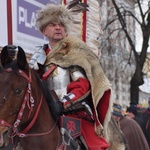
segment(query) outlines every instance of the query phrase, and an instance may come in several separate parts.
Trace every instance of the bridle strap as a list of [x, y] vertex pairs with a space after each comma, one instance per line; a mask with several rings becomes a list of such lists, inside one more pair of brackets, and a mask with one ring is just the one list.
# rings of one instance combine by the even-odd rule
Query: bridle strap
[[23, 133], [27, 133], [31, 128], [34, 124], [38, 116], [41, 106], [43, 98], [43, 93], [40, 100], [40, 102], [37, 109], [35, 114], [32, 120], [28, 126], [21, 132]]
[[[13, 128], [13, 130], [16, 135], [17, 130], [18, 132], [17, 128], [19, 125], [21, 121], [25, 108], [27, 104], [27, 102], [28, 104], [31, 98], [32, 98], [31, 89], [31, 80], [32, 82], [31, 75], [31, 70], [29, 70], [29, 77], [25, 74], [26, 73], [21, 70], [17, 70], [19, 71], [17, 73], [21, 76], [25, 78], [28, 82], [28, 86], [24, 97], [24, 101], [23, 102], [20, 110], [18, 114], [17, 119], [14, 124], [12, 130]], [[30, 111], [29, 113], [30, 115], [31, 110], [29, 107]]]
[[[18, 73], [19, 75], [25, 77], [23, 78], [27, 79], [28, 83], [31, 83], [32, 79], [31, 78], [31, 70], [29, 68], [29, 76], [27, 76], [25, 72], [21, 70], [18, 71]], [[30, 86], [30, 88], [31, 88], [31, 87]]]
[[23, 134], [22, 132], [18, 132], [15, 134], [22, 138], [25, 137], [37, 136], [41, 136], [46, 135], [51, 133], [56, 126], [57, 124], [57, 122], [55, 122], [53, 126], [49, 131], [41, 133], [25, 134]]
[[[35, 136], [40, 136], [50, 134], [56, 126], [57, 124], [57, 122], [55, 122], [52, 128], [48, 131], [43, 133], [31, 134], [26, 134], [31, 128], [34, 124], [37, 118], [42, 104], [43, 98], [44, 97], [42, 93], [42, 95], [40, 101], [40, 102], [37, 109], [35, 114], [32, 120], [29, 124], [23, 131], [19, 132], [18, 131], [17, 127], [18, 127], [21, 121], [24, 111], [25, 107], [28, 103], [29, 106], [29, 99], [34, 98], [32, 97], [31, 88], [31, 84], [30, 84], [32, 81], [31, 76], [31, 72], [29, 69], [29, 76], [28, 76], [21, 70], [20, 69], [17, 73], [21, 76], [23, 76], [28, 82], [28, 87], [25, 94], [23, 103], [21, 108], [18, 114], [17, 119], [14, 124], [13, 126], [9, 124], [9, 123], [4, 120], [0, 119], [0, 126], [10, 127], [9, 128], [10, 131], [12, 128], [13, 134], [12, 132], [12, 136], [10, 134], [9, 137], [12, 137], [12, 138], [17, 135], [20, 137]], [[6, 68], [8, 69], [4, 69], [4, 71], [11, 72], [12, 72], [12, 69], [10, 68]], [[28, 109], [30, 109], [29, 116], [32, 110], [32, 106]]]

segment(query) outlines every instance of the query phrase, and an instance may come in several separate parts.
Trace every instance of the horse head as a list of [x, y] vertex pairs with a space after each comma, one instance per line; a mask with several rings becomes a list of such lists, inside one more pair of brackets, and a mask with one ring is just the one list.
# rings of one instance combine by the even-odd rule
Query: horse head
[[[22, 102], [20, 101], [20, 97], [23, 97], [25, 92], [26, 91], [22, 89], [23, 86], [27, 86], [25, 79], [23, 79], [20, 75], [20, 79], [16, 74], [16, 71], [11, 71], [14, 70], [23, 70], [27, 71], [28, 69], [28, 65], [27, 63], [25, 54], [22, 48], [20, 47], [18, 47], [18, 51], [17, 60], [15, 61], [13, 61], [11, 57], [10, 57], [6, 46], [2, 49], [1, 56], [1, 62], [3, 69], [0, 74], [0, 118], [0, 147], [8, 145], [8, 139], [6, 135], [6, 133], [8, 130], [8, 128], [11, 128], [16, 118]], [[17, 66], [13, 67], [15, 63], [16, 65]]]
[[[7, 142], [6, 143], [5, 136], [7, 131], [7, 137], [11, 138], [15, 142], [19, 140], [22, 147], [29, 150], [34, 149], [39, 150], [41, 146], [45, 149], [49, 149], [50, 148], [54, 150], [58, 146], [60, 141], [58, 140], [60, 135], [58, 129], [57, 124], [49, 108], [47, 100], [52, 98], [50, 95], [46, 95], [46, 92], [42, 82], [36, 72], [29, 67], [24, 50], [20, 47], [18, 47], [17, 59], [13, 61], [11, 57], [10, 57], [6, 47], [3, 47], [1, 54], [1, 58], [2, 70], [0, 73], [0, 132], [0, 147], [1, 145], [5, 146]], [[44, 141], [50, 139], [50, 141], [45, 143]]]

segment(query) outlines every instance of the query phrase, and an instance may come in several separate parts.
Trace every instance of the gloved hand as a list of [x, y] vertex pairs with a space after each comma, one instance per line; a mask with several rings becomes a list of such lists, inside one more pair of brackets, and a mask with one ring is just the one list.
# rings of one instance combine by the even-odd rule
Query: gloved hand
[[58, 102], [55, 102], [55, 106], [56, 110], [55, 109], [57, 116], [61, 116], [64, 110], [64, 108], [61, 102], [60, 101], [56, 101]]
[[13, 59], [14, 59], [16, 52], [16, 50], [15, 50], [17, 47], [13, 45], [7, 45], [7, 48], [9, 56]]
[[68, 94], [63, 96], [63, 98], [59, 100], [62, 104], [64, 109], [66, 109], [70, 107], [72, 102], [72, 99], [76, 96], [72, 93], [68, 93]]
[[44, 50], [43, 49], [39, 49], [38, 51], [34, 53], [29, 62], [30, 69], [31, 68], [35, 70], [38, 70], [39, 68], [38, 63], [42, 65], [45, 63], [46, 58], [46, 54]]

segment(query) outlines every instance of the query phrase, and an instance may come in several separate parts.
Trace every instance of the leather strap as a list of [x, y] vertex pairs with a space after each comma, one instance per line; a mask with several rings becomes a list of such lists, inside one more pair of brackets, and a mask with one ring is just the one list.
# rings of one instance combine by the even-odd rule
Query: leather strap
[[52, 65], [47, 72], [44, 73], [42, 77], [42, 80], [46, 80], [48, 77], [57, 66], [56, 65]]

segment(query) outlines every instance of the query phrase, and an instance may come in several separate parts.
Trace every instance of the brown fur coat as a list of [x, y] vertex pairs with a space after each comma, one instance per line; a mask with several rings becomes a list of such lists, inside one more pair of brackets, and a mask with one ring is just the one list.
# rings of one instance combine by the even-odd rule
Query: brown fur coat
[[[64, 68], [67, 68], [71, 66], [79, 66], [83, 68], [86, 73], [87, 77], [90, 82], [91, 86], [91, 90], [93, 101], [94, 107], [96, 108], [100, 99], [101, 99], [105, 91], [106, 91], [112, 88], [110, 88], [110, 84], [102, 69], [100, 64], [99, 59], [83, 41], [76, 37], [69, 37], [69, 36], [58, 42], [57, 43], [53, 48], [49, 54], [47, 55], [47, 59], [45, 65], [49, 67], [51, 64], [55, 64]], [[107, 129], [108, 121], [110, 120], [111, 112], [112, 109], [111, 106], [112, 103], [110, 99], [109, 107], [104, 121], [104, 129], [106, 129], [105, 132]], [[95, 128], [97, 129], [95, 130], [98, 135], [100, 135], [102, 127], [100, 123], [100, 126]]]

